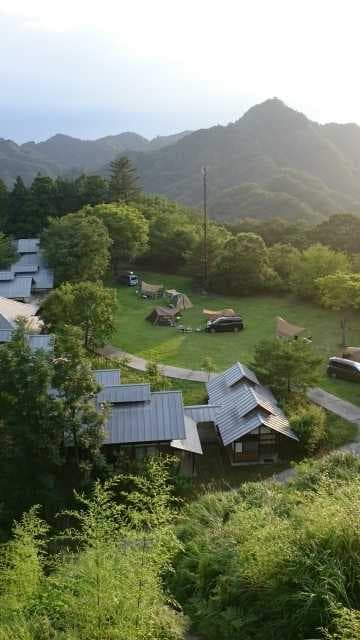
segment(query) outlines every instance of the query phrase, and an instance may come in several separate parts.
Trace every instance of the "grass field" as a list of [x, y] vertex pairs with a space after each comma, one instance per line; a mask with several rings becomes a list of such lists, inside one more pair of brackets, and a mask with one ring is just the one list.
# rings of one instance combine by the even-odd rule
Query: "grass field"
[[[293, 323], [306, 327], [306, 335], [312, 335], [314, 348], [324, 359], [324, 373], [321, 385], [324, 389], [360, 405], [360, 384], [328, 379], [325, 373], [327, 357], [341, 354], [339, 321], [340, 317], [338, 313], [324, 310], [316, 305], [303, 302], [288, 296], [260, 295], [237, 298], [213, 295], [203, 296], [192, 291], [190, 281], [184, 277], [150, 273], [142, 274], [147, 282], [164, 284], [166, 288], [175, 288], [188, 294], [195, 307], [184, 312], [182, 323], [194, 329], [205, 325], [205, 317], [202, 313], [203, 308], [218, 309], [231, 307], [244, 318], [245, 330], [239, 333], [208, 334], [204, 332], [182, 333], [173, 328], [153, 326], [144, 319], [156, 305], [163, 305], [163, 301], [151, 301], [140, 299], [133, 288], [118, 287], [119, 311], [116, 331], [112, 337], [111, 342], [122, 349], [159, 363], [171, 364], [200, 370], [205, 357], [211, 357], [220, 372], [238, 359], [250, 365], [255, 345], [262, 339], [275, 337], [275, 316], [281, 316]], [[350, 323], [349, 344], [356, 345], [360, 344], [360, 314], [354, 314]]]

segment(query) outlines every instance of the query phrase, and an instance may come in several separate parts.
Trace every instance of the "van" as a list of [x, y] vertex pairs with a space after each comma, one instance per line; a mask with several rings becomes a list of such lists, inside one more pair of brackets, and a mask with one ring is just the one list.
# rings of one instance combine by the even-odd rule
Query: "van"
[[212, 333], [219, 332], [231, 331], [236, 332], [243, 329], [244, 325], [243, 320], [238, 316], [234, 316], [228, 317], [222, 316], [224, 317], [219, 317], [213, 320], [208, 320], [205, 331]]
[[119, 282], [128, 286], [138, 286], [139, 282], [139, 277], [131, 271], [130, 271], [123, 273], [119, 278]]
[[347, 380], [356, 381], [360, 381], [360, 363], [350, 360], [344, 358], [336, 357], [330, 357], [328, 364], [327, 373], [330, 377], [337, 378], [341, 378]]

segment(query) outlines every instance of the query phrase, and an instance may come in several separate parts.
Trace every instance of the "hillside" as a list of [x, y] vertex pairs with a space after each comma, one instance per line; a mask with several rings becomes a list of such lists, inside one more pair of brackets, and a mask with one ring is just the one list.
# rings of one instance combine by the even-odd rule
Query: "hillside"
[[277, 215], [288, 218], [302, 217], [319, 219], [323, 216], [340, 211], [360, 212], [360, 128], [356, 125], [321, 125], [308, 119], [304, 115], [289, 108], [276, 97], [252, 108], [239, 120], [227, 126], [218, 126], [194, 132], [173, 145], [150, 154], [133, 154], [145, 191], [162, 193], [172, 198], [194, 205], [200, 203], [202, 195], [201, 166], [208, 165], [210, 178], [208, 182], [210, 211], [216, 218], [233, 219], [241, 216], [266, 217]]
[[62, 134], [58, 134], [40, 143], [28, 142], [18, 146], [14, 141], [0, 139], [0, 175], [9, 186], [17, 176], [21, 175], [26, 183], [30, 183], [38, 172], [52, 177], [85, 171], [95, 171], [107, 164], [117, 156], [128, 151], [145, 152], [161, 149], [178, 141], [189, 132], [183, 132], [167, 136], [159, 136], [151, 140], [131, 132], [124, 132], [118, 135], [107, 136], [96, 140], [83, 140]]

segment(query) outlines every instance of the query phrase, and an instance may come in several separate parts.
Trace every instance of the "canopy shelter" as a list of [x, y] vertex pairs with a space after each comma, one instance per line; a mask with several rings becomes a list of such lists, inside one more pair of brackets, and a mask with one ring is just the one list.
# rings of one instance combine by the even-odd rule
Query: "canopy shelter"
[[296, 337], [300, 335], [306, 329], [296, 325], [291, 324], [281, 317], [276, 317], [276, 336], [280, 338], [287, 338]]
[[157, 285], [149, 284], [143, 281], [141, 281], [140, 290], [140, 295], [143, 295], [150, 298], [159, 298], [163, 296], [164, 292], [164, 286], [162, 285]]
[[176, 290], [166, 290], [166, 294], [169, 299], [169, 305], [170, 305], [180, 311], [192, 308], [193, 305], [187, 295]]
[[344, 358], [352, 360], [358, 362], [360, 362], [360, 347], [347, 347], [344, 349], [343, 356]]
[[206, 315], [209, 320], [213, 320], [219, 317], [234, 317], [236, 314], [234, 310], [230, 308], [227, 309], [217, 310], [218, 311], [206, 309], [203, 310], [203, 314]]
[[145, 318], [155, 325], [161, 323], [161, 319], [168, 319], [173, 320], [176, 315], [178, 314], [178, 310], [174, 308], [164, 307], [157, 307]]

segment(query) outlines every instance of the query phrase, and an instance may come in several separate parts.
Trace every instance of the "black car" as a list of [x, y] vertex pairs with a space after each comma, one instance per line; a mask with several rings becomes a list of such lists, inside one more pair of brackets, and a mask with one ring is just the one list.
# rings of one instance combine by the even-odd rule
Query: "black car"
[[211, 333], [229, 331], [237, 332], [244, 329], [244, 324], [242, 318], [238, 316], [233, 316], [231, 317], [219, 317], [213, 320], [210, 320], [207, 322], [206, 331]]
[[331, 357], [328, 364], [327, 373], [330, 376], [334, 378], [340, 378], [353, 381], [360, 381], [360, 363], [350, 360], [344, 358], [336, 357]]

